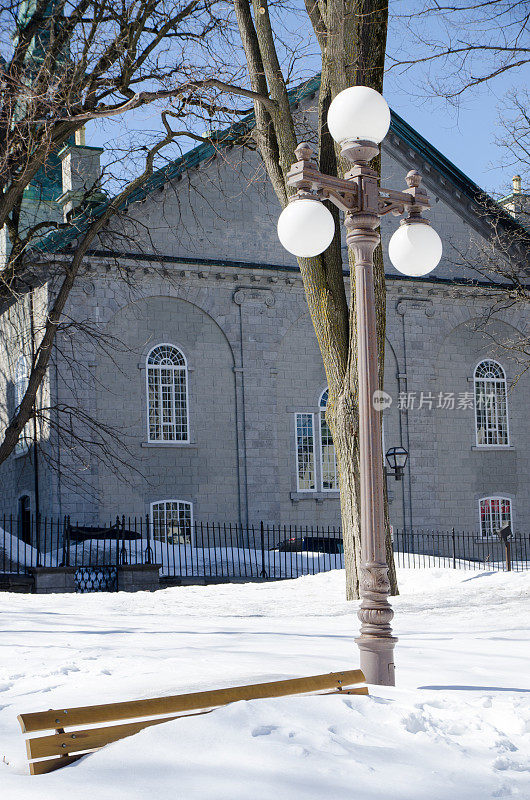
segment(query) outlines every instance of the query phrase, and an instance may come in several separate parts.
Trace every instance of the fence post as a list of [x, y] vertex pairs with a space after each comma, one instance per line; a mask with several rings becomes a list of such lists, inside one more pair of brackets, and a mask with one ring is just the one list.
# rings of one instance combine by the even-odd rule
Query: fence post
[[453, 569], [456, 569], [456, 536], [454, 526], [452, 529], [452, 542], [453, 564]]
[[505, 553], [506, 567], [506, 571], [511, 571], [512, 567], [511, 560], [511, 543], [509, 539], [505, 539]]
[[147, 546], [145, 553], [146, 562], [145, 563], [149, 564], [153, 563], [154, 556], [153, 551], [151, 547], [151, 540], [150, 538], [151, 534], [150, 521], [149, 514], [146, 514], [145, 521], [146, 526]]
[[119, 517], [117, 517], [117, 523], [119, 528], [120, 534], [121, 545], [120, 550], [120, 560], [119, 558], [121, 564], [126, 564], [128, 563], [124, 537], [125, 525], [125, 515], [122, 515], [121, 525], [120, 522]]
[[70, 566], [70, 517], [65, 515], [63, 523], [63, 566]]
[[260, 527], [261, 551], [261, 561], [262, 567], [260, 575], [263, 579], [268, 577], [267, 573], [265, 569], [265, 556], [264, 533], [264, 524], [261, 520]]
[[[6, 572], [6, 518], [4, 512], [3, 517], [2, 530], [3, 534], [3, 538], [2, 555], [3, 565], [2, 572]], [[10, 527], [10, 534], [12, 534], [11, 525]], [[11, 554], [11, 545], [9, 551]], [[12, 540], [10, 539], [10, 545]]]
[[40, 555], [40, 539], [41, 517], [40, 511], [36, 516], [36, 535], [35, 539], [36, 555], [36, 566], [42, 566]]

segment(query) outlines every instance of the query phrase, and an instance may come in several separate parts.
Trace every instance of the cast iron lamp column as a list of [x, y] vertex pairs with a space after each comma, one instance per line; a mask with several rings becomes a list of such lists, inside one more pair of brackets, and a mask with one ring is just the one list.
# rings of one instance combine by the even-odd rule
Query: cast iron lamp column
[[295, 151], [298, 159], [288, 174], [288, 184], [298, 190], [278, 220], [278, 236], [287, 250], [300, 257], [312, 257], [324, 251], [330, 244], [334, 234], [333, 216], [319, 201], [328, 199], [345, 213], [346, 240], [355, 257], [355, 294], [357, 334], [361, 542], [360, 608], [361, 634], [356, 640], [360, 650], [360, 664], [368, 683], [394, 686], [394, 647], [397, 640], [392, 634], [391, 624], [393, 612], [388, 599], [390, 591], [385, 546], [383, 467], [380, 412], [375, 409], [372, 399], [378, 387], [377, 343], [373, 264], [374, 252], [380, 241], [380, 218], [388, 213], [408, 214], [392, 238], [389, 249], [391, 259], [398, 270], [408, 275], [423, 275], [435, 268], [441, 257], [441, 240], [420, 213], [430, 207], [428, 198], [420, 188], [421, 177], [415, 170], [407, 174], [407, 190], [379, 190], [377, 173], [368, 165], [379, 152], [378, 144], [388, 132], [391, 114], [383, 97], [367, 87], [353, 87], [338, 94], [329, 108], [328, 123], [331, 134], [341, 146], [342, 155], [354, 165], [343, 179], [320, 173], [311, 159], [311, 147], [303, 142]]

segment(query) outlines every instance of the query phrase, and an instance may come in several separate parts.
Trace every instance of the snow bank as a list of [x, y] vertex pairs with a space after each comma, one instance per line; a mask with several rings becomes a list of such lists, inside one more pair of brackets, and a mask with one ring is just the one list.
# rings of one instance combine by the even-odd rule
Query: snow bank
[[[322, 571], [344, 566], [342, 554], [327, 554], [307, 552], [284, 552], [264, 550], [263, 557], [260, 549], [227, 545], [211, 547], [198, 547], [181, 544], [171, 544], [145, 538], [123, 542], [115, 539], [90, 539], [79, 541], [72, 539], [67, 546], [67, 560], [70, 565], [106, 565], [146, 563], [148, 550], [151, 562], [161, 564], [161, 575], [225, 577], [261, 577], [276, 578], [318, 573]], [[17, 537], [5, 532], [0, 527], [0, 570], [18, 572], [20, 567], [41, 565], [55, 566], [63, 560], [65, 553], [63, 540], [46, 538], [48, 545], [53, 541], [53, 549], [38, 551]]]
[[33, 778], [27, 775], [24, 741], [15, 718], [19, 712], [173, 693], [323, 672], [358, 666], [356, 605], [343, 601], [343, 573], [336, 571], [279, 583], [173, 588], [154, 593], [31, 596], [0, 593], [2, 665], [0, 672], [0, 783], [2, 800], [65, 800], [80, 793], [102, 800], [137, 800], [167, 796], [177, 800], [270, 800], [276, 797], [289, 800], [377, 800], [390, 797], [400, 800], [480, 800], [497, 797], [530, 798], [530, 590], [528, 573], [495, 574], [433, 569], [400, 571], [401, 596], [394, 599], [395, 629], [400, 638], [396, 652], [397, 688], [371, 687], [371, 697], [286, 698], [235, 704], [202, 717], [191, 717], [151, 728], [106, 748], [57, 773]]
[[[38, 562], [38, 553], [36, 549], [30, 545], [24, 543], [20, 538], [9, 533], [0, 528], [0, 570], [10, 572], [10, 563], [31, 566], [36, 566]], [[55, 555], [52, 555], [52, 565], [56, 564]]]

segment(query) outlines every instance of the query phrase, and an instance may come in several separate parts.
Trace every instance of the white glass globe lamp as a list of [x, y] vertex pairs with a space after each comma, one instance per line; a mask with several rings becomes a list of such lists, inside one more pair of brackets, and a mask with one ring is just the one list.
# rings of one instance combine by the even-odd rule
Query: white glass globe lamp
[[332, 242], [335, 230], [335, 224], [332, 214], [320, 201], [307, 198], [299, 198], [290, 202], [282, 212], [278, 220], [277, 229], [279, 239], [284, 248], [297, 257], [312, 257], [318, 255], [326, 250]]
[[368, 87], [362, 86], [356, 86], [345, 89], [336, 96], [330, 105], [327, 118], [328, 128], [333, 138], [337, 143], [341, 144], [347, 141], [363, 140], [378, 144], [385, 138], [390, 126], [390, 109], [384, 97], [378, 92]]
[[405, 275], [413, 277], [424, 276], [436, 268], [442, 256], [442, 242], [438, 234], [430, 225], [423, 222], [402, 223], [390, 240], [388, 250], [390, 259], [396, 270]]

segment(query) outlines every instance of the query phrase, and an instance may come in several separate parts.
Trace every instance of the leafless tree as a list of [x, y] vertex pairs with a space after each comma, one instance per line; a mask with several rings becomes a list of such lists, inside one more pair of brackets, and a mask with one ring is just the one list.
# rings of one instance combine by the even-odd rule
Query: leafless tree
[[525, 227], [530, 230], [530, 104], [530, 93], [527, 87], [514, 88], [507, 93], [502, 104], [499, 119], [500, 132], [496, 137], [496, 141], [501, 157], [501, 165], [514, 171], [521, 180], [521, 198], [515, 198], [518, 207], [512, 209], [517, 215], [518, 221]]
[[[511, 205], [503, 201], [504, 191], [498, 193], [499, 206], [484, 193], [476, 198], [476, 213], [482, 219], [486, 232], [485, 238], [472, 236], [466, 248], [451, 246], [458, 267], [465, 265], [474, 279], [496, 285], [484, 298], [484, 314], [477, 324], [486, 335], [492, 335], [490, 322], [502, 312], [526, 311], [530, 300], [530, 197], [525, 190], [530, 181], [530, 139], [529, 92], [524, 79], [530, 64], [530, 6], [527, 0], [485, 0], [477, 2], [462, 1], [448, 4], [422, 0], [398, 17], [402, 26], [401, 49], [388, 57], [388, 70], [407, 75], [421, 93], [442, 98], [455, 105], [465, 96], [473, 95], [480, 87], [493, 85], [500, 76], [514, 80], [499, 109], [500, 134], [497, 138], [501, 166], [510, 167], [522, 177], [523, 189], [518, 199], [514, 191]], [[492, 344], [509, 352], [518, 364], [516, 380], [530, 367], [530, 343], [527, 334], [523, 331], [501, 340], [496, 338]]]
[[[360, 539], [359, 510], [356, 333], [353, 284], [348, 295], [343, 272], [340, 242], [340, 225], [336, 224], [335, 240], [322, 256], [298, 261], [305, 288], [307, 301], [327, 375], [329, 394], [326, 416], [333, 436], [339, 470], [342, 524], [345, 550], [347, 598], [359, 597]], [[319, 167], [327, 173], [342, 174], [345, 167], [329, 133], [326, 121], [327, 111], [334, 96], [349, 85], [363, 84], [382, 91], [387, 28], [388, 4], [382, 0], [355, 1], [343, 0], [306, 0], [305, 7], [321, 52], [322, 69], [318, 101], [317, 143]], [[283, 58], [280, 38], [281, 20], [274, 23], [267, 0], [233, 0], [252, 91], [270, 97], [277, 105], [269, 107], [260, 100], [255, 100], [256, 140], [269, 178], [281, 206], [285, 206], [292, 191], [286, 182], [286, 174], [295, 159], [296, 137], [296, 111], [291, 105], [288, 90], [291, 63]], [[375, 269], [380, 377], [382, 383], [385, 324], [385, 288], [382, 250], [378, 249]], [[397, 590], [390, 545], [387, 552], [393, 591]], [[338, 211], [330, 205], [337, 224]]]
[[[530, 300], [530, 231], [484, 193], [482, 199], [477, 197], [477, 215], [482, 221], [485, 235], [470, 234], [468, 242], [458, 244], [449, 240], [446, 250], [446, 260], [461, 272], [464, 266], [470, 285], [476, 285], [479, 312], [473, 323], [474, 329], [482, 334], [490, 347], [499, 354], [510, 357], [514, 368], [513, 387], [530, 368], [530, 340], [527, 323]], [[508, 329], [495, 323], [510, 318], [519, 323]]]
[[473, 2], [462, 0], [447, 4], [429, 0], [418, 0], [401, 11], [398, 7], [394, 16], [397, 30], [402, 26], [402, 34], [399, 38], [400, 47], [388, 55], [388, 69], [401, 73], [412, 69], [417, 76], [421, 67], [421, 82], [435, 94], [456, 101], [464, 92], [508, 73], [515, 75], [530, 64], [530, 8], [527, 0], [480, 0]]
[[[38, 286], [46, 286], [47, 298], [45, 313], [34, 332], [31, 364], [23, 395], [6, 427], [0, 445], [0, 465], [12, 453], [28, 421], [37, 414], [36, 399], [43, 384], [68, 299], [89, 249], [108, 232], [110, 221], [122, 212], [128, 201], [153, 172], [166, 148], [182, 135], [199, 138], [189, 130], [185, 119], [193, 109], [224, 109], [218, 98], [225, 94], [254, 98], [257, 94], [230, 81], [237, 78], [238, 66], [224, 66], [225, 60], [212, 49], [212, 33], [222, 32], [229, 25], [223, 0], [136, 0], [127, 4], [104, 0], [33, 0], [25, 5], [7, 1], [0, 11], [0, 232], [7, 232], [4, 258], [0, 268], [0, 306], [5, 309]], [[121, 116], [150, 104], [164, 104], [162, 132], [150, 145], [137, 148], [142, 156], [142, 170], [131, 180], [123, 180], [112, 200], [104, 196], [100, 180], [86, 187], [66, 221], [46, 212], [46, 184], [48, 171], [58, 164], [57, 152], [78, 137], [88, 121]], [[76, 235], [68, 250], [42, 245], [65, 230]], [[28, 213], [26, 199], [28, 187], [35, 195], [37, 214]], [[264, 107], [272, 106], [268, 97], [262, 96]]]

